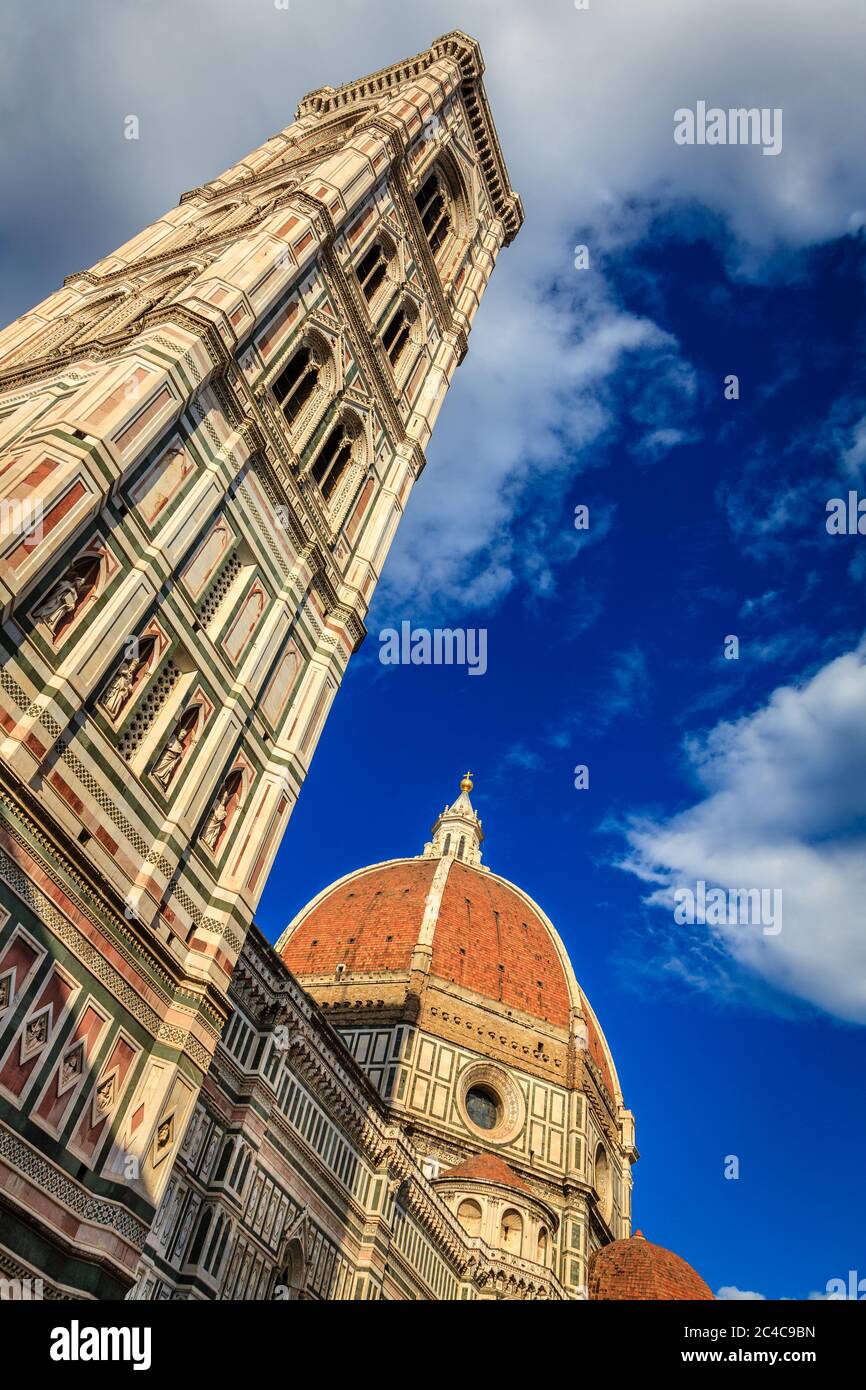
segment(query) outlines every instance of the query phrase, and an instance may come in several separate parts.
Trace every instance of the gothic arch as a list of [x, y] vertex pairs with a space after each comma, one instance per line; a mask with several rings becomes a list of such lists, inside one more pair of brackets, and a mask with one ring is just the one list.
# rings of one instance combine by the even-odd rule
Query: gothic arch
[[386, 227], [380, 225], [370, 243], [356, 261], [354, 268], [356, 278], [371, 317], [382, 307], [389, 294], [394, 292], [402, 280], [401, 258], [398, 244]]
[[47, 630], [53, 645], [59, 643], [81, 612], [99, 596], [103, 574], [103, 555], [89, 550], [72, 562], [57, 581], [51, 586], [46, 595], [31, 611], [31, 617], [37, 622], [41, 622]]
[[[454, 155], [444, 148], [424, 168], [412, 185], [412, 194], [421, 222], [423, 232], [443, 284], [447, 285], [453, 276], [459, 258], [474, 234], [477, 220], [463, 174]], [[443, 233], [443, 215], [448, 223]], [[442, 203], [441, 212], [437, 200], [438, 195]]]
[[323, 333], [313, 326], [303, 333], [283, 360], [279, 371], [270, 383], [270, 389], [291, 431], [291, 442], [297, 453], [320, 423], [337, 390], [338, 370], [334, 349]]
[[352, 499], [367, 465], [368, 456], [367, 437], [364, 421], [354, 409], [343, 405], [338, 408], [305, 467], [305, 476], [317, 485], [325, 502], [343, 514], [347, 495]]
[[296, 1237], [289, 1240], [284, 1251], [274, 1286], [273, 1297], [285, 1301], [297, 1301], [303, 1299], [306, 1280], [306, 1259], [301, 1241]]
[[242, 764], [233, 767], [223, 779], [218, 791], [204, 820], [199, 837], [202, 843], [214, 857], [218, 857], [224, 846], [237, 811], [243, 802], [246, 789], [248, 769]]
[[412, 296], [404, 291], [388, 316], [381, 333], [381, 344], [397, 382], [401, 384], [417, 354], [412, 350], [418, 348], [422, 341], [422, 318], [419, 306]]

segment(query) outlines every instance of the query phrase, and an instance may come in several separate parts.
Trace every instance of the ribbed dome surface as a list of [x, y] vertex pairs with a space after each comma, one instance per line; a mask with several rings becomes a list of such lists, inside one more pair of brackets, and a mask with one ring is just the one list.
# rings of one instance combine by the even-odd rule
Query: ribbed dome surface
[[[435, 886], [433, 878], [441, 861], [414, 858], [362, 869], [327, 890], [300, 916], [280, 950], [285, 963], [300, 979], [333, 976], [339, 963], [345, 966], [344, 976], [409, 971], [413, 950], [419, 939], [426, 914], [428, 932], [432, 927], [431, 976], [453, 983], [529, 1015], [568, 1029], [572, 1002], [563, 964], [549, 929], [525, 897], [503, 879], [453, 859], [444, 863]], [[602, 1054], [597, 1039], [591, 1039], [590, 1050]]]
[[590, 1260], [588, 1282], [588, 1298], [603, 1300], [711, 1300], [715, 1297], [707, 1284], [686, 1261], [669, 1250], [649, 1242], [638, 1232], [633, 1238], [614, 1241], [595, 1252]]

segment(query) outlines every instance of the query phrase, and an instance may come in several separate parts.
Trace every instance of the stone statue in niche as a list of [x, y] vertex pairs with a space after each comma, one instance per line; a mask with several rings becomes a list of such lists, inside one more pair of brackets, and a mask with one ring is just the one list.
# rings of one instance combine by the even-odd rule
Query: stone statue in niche
[[155, 644], [153, 638], [146, 638], [140, 645], [136, 638], [130, 642], [129, 646], [133, 649], [110, 682], [100, 701], [103, 707], [112, 719], [117, 719], [131, 696], [143, 667], [151, 657]]
[[242, 773], [237, 769], [230, 773], [223, 783], [213, 809], [201, 835], [202, 841], [211, 851], [215, 852], [224, 826], [229, 813], [229, 807], [234, 804], [233, 799], [237, 797], [241, 786]]
[[192, 737], [199, 716], [199, 706], [195, 705], [191, 709], [187, 710], [177, 724], [153, 769], [152, 776], [166, 791], [185, 753], [189, 741]]
[[66, 626], [78, 613], [97, 580], [100, 568], [100, 559], [91, 554], [76, 562], [53, 588], [42, 602], [33, 609], [33, 618], [44, 623], [52, 638], [56, 639], [62, 626]]
[[113, 719], [117, 718], [123, 709], [133, 690], [136, 676], [140, 670], [143, 663], [143, 658], [139, 657], [124, 663], [111, 682], [102, 700], [103, 706]]
[[33, 610], [33, 616], [44, 623], [53, 637], [57, 635], [57, 629], [64, 618], [72, 617], [77, 609], [85, 581], [84, 576], [77, 575], [70, 579], [62, 579], [39, 606]]
[[179, 732], [175, 731], [171, 736], [153, 770], [153, 777], [166, 790], [184, 753], [185, 743]]
[[226, 803], [228, 799], [228, 792], [224, 787], [202, 834], [202, 839], [211, 851], [215, 851], [223, 825], [227, 817]]

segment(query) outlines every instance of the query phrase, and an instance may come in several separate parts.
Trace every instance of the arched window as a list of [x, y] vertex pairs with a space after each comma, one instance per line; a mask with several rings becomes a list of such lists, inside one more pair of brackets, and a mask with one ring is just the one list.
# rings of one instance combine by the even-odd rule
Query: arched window
[[319, 383], [320, 365], [309, 346], [304, 344], [294, 353], [287, 366], [274, 382], [272, 389], [285, 417], [290, 424], [294, 424], [313, 395]]
[[382, 344], [393, 368], [397, 368], [410, 340], [411, 325], [405, 308], [401, 305], [392, 316], [382, 333]]
[[428, 244], [434, 257], [444, 243], [452, 228], [452, 221], [446, 189], [439, 171], [434, 169], [426, 178], [415, 197], [415, 202]]
[[447, 855], [449, 851], [451, 842], [451, 836], [450, 832], [446, 834], [443, 846], [443, 855]]
[[516, 1255], [520, 1255], [522, 1246], [523, 1226], [522, 1218], [516, 1210], [509, 1210], [503, 1214], [501, 1225], [500, 1242], [502, 1248]]
[[458, 844], [457, 855], [458, 859], [463, 859], [466, 840], [466, 836], [461, 836]]
[[480, 1236], [481, 1230], [482, 1213], [480, 1205], [476, 1201], [467, 1199], [460, 1203], [457, 1212], [458, 1220], [468, 1235], [474, 1237]]
[[542, 1227], [538, 1231], [537, 1246], [537, 1264], [546, 1265], [547, 1261], [548, 1238], [546, 1229]]
[[302, 1248], [299, 1241], [293, 1240], [289, 1244], [284, 1257], [284, 1264], [276, 1280], [272, 1298], [283, 1301], [296, 1301], [302, 1299], [305, 1280], [305, 1265]]
[[378, 240], [363, 256], [357, 266], [357, 277], [363, 294], [368, 303], [372, 300], [385, 279], [388, 265], [388, 259], [383, 246]]
[[311, 474], [326, 501], [330, 500], [352, 459], [354, 437], [345, 420], [341, 418], [333, 425], [312, 465]]

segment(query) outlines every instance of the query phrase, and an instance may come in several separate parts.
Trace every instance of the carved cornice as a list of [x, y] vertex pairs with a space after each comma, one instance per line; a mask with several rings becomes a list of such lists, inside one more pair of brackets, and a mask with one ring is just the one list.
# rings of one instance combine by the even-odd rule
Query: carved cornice
[[442, 59], [454, 61], [460, 72], [462, 96], [469, 120], [469, 127], [480, 169], [484, 178], [494, 210], [504, 224], [506, 246], [514, 238], [523, 221], [522, 201], [512, 188], [482, 83], [483, 61], [478, 43], [461, 31], [452, 31], [435, 40], [429, 49], [413, 57], [337, 88], [325, 87], [307, 94], [297, 108], [297, 120], [307, 116], [322, 117], [361, 102], [391, 97], [399, 86], [424, 75], [432, 64]]
[[463, 77], [461, 93], [469, 119], [469, 124], [479, 163], [495, 211], [505, 226], [505, 246], [514, 239], [525, 217], [521, 200], [512, 187], [481, 79], [483, 64], [478, 43], [460, 31], [454, 31], [433, 42], [431, 50], [434, 54], [454, 58], [460, 66]]

